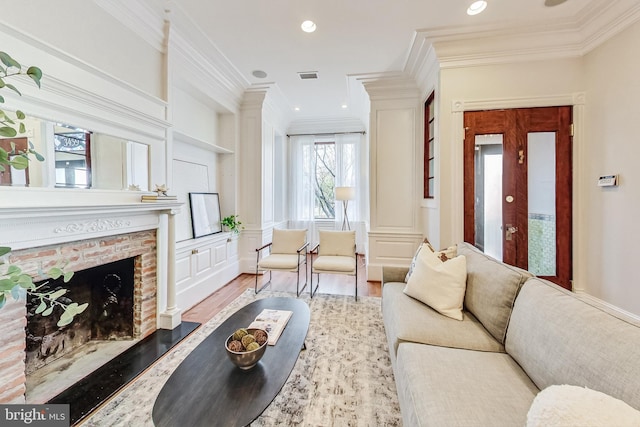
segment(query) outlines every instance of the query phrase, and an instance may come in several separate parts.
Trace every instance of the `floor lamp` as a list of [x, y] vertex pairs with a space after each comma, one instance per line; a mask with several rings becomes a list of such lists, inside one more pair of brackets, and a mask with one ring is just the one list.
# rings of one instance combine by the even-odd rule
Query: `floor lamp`
[[343, 205], [344, 211], [343, 217], [342, 230], [350, 230], [350, 226], [347, 214], [348, 202], [350, 200], [355, 200], [355, 187], [335, 187], [335, 196], [336, 200], [341, 201]]

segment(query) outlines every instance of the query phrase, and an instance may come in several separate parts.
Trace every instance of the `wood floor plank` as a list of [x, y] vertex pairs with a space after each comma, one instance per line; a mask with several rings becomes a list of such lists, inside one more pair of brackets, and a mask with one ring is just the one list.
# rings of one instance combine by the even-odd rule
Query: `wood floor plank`
[[[194, 322], [205, 323], [213, 317], [248, 288], [254, 289], [255, 283], [255, 274], [242, 274], [193, 307], [182, 315], [182, 320]], [[345, 295], [354, 295], [354, 280], [353, 276], [325, 274], [320, 276], [320, 285], [318, 292], [323, 293]], [[358, 296], [381, 296], [381, 283], [376, 281], [366, 281], [364, 258], [360, 256], [358, 262]], [[296, 274], [289, 272], [273, 272], [272, 283], [267, 289], [274, 291], [296, 292]], [[268, 281], [269, 277], [268, 273], [258, 277], [258, 287]], [[303, 293], [309, 293], [311, 277], [310, 273], [308, 277], [309, 282]], [[304, 274], [301, 272], [301, 287], [304, 280]], [[314, 274], [314, 285], [318, 277]]]

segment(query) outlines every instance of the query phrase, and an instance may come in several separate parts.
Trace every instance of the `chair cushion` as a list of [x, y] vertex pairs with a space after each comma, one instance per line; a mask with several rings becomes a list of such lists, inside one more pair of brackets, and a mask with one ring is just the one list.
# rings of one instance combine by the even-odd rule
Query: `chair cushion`
[[258, 265], [259, 269], [270, 270], [296, 270], [298, 265], [298, 255], [296, 254], [293, 255], [289, 254], [272, 254], [262, 259], [261, 259]]
[[313, 262], [313, 272], [317, 273], [320, 272], [331, 272], [340, 273], [355, 274], [356, 264], [356, 258], [349, 256], [318, 256]]
[[355, 231], [335, 231], [321, 230], [319, 233], [319, 255], [342, 256], [351, 257], [355, 258], [355, 241], [356, 243]]
[[274, 229], [273, 231], [271, 253], [274, 254], [295, 254], [300, 247], [303, 246], [306, 241], [306, 235], [307, 231], [304, 229]]

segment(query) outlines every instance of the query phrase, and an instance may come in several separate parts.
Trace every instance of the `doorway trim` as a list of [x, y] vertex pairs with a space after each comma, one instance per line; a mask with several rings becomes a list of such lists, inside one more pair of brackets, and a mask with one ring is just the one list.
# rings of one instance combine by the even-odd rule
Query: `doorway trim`
[[585, 223], [584, 216], [581, 212], [581, 201], [585, 199], [589, 181], [585, 171], [584, 151], [582, 148], [586, 95], [583, 91], [566, 94], [543, 96], [506, 98], [475, 100], [453, 100], [451, 105], [452, 141], [452, 155], [451, 164], [453, 171], [451, 178], [451, 192], [457, 196], [452, 198], [451, 209], [452, 220], [450, 234], [455, 242], [464, 241], [464, 139], [465, 135], [464, 122], [464, 111], [545, 107], [564, 105], [571, 105], [573, 109], [573, 122], [574, 128], [572, 148], [573, 152], [572, 164], [573, 168], [573, 194], [572, 199], [573, 229], [572, 238], [573, 288], [574, 292], [582, 292], [582, 273], [586, 258], [586, 252], [582, 232]]

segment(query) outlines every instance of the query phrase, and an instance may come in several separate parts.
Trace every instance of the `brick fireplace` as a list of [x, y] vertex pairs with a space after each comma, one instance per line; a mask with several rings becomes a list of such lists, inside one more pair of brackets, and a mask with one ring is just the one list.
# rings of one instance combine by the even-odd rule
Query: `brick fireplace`
[[[134, 290], [133, 295], [133, 339], [141, 339], [152, 333], [159, 327], [166, 327], [162, 317], [175, 317], [177, 310], [172, 304], [171, 281], [166, 278], [171, 274], [173, 258], [169, 253], [175, 206], [167, 206], [138, 204], [121, 206], [64, 208], [57, 216], [42, 215], [44, 210], [29, 209], [29, 215], [25, 216], [22, 209], [0, 210], [0, 233], [3, 245], [12, 246], [9, 262], [18, 265], [37, 280], [45, 279], [38, 276], [38, 270], [66, 263], [65, 270], [75, 272], [129, 258], [133, 259]], [[4, 325], [0, 339], [0, 403], [24, 403], [26, 388], [25, 356], [26, 342], [26, 301], [9, 301], [0, 311], [0, 324]]]

